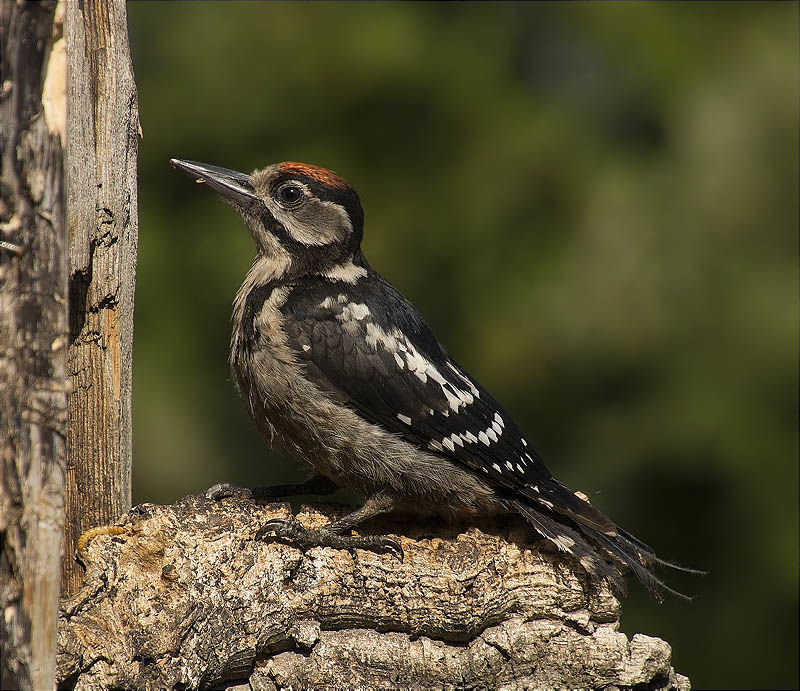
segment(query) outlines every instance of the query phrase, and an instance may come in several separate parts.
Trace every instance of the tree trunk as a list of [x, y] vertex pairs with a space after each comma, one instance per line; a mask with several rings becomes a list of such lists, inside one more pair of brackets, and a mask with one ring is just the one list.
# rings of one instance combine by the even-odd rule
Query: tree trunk
[[54, 689], [60, 558], [63, 523], [64, 466], [66, 453], [67, 289], [66, 234], [64, 211], [62, 146], [66, 113], [64, 40], [55, 2], [31, 3], [3, 2], [0, 6], [0, 85], [0, 148], [3, 157], [0, 178], [0, 438], [0, 674], [0, 688]]
[[[360, 550], [312, 549], [304, 553], [290, 543], [254, 541], [253, 534], [269, 518], [289, 516], [288, 505], [261, 506], [234, 498], [218, 503], [199, 497], [188, 497], [170, 506], [141, 505], [131, 510], [108, 535], [96, 536], [81, 553], [88, 569], [84, 588], [62, 604], [59, 634], [58, 677], [64, 687], [83, 689], [233, 688], [242, 691], [288, 688], [372, 688], [529, 689], [586, 688], [689, 689], [689, 680], [673, 671], [669, 644], [637, 633], [630, 641], [619, 629], [620, 604], [605, 585], [590, 585], [580, 567], [539, 540], [531, 544], [532, 530], [520, 519], [511, 518], [501, 527], [491, 520], [461, 532], [455, 527], [413, 520], [402, 524], [404, 560]], [[318, 526], [343, 513], [343, 507], [304, 507], [299, 518], [306, 526]], [[387, 520], [369, 522], [380, 533], [399, 526]]]
[[137, 98], [129, 49], [124, 0], [85, 0], [66, 3], [66, 33], [68, 64], [67, 213], [69, 236], [69, 371], [73, 383], [68, 401], [69, 421], [66, 478], [66, 522], [62, 584], [65, 594], [74, 591], [80, 584], [83, 574], [73, 558], [77, 537], [88, 528], [112, 521], [131, 506], [132, 420], [131, 390], [134, 293], [138, 234], [136, 177], [138, 121]]

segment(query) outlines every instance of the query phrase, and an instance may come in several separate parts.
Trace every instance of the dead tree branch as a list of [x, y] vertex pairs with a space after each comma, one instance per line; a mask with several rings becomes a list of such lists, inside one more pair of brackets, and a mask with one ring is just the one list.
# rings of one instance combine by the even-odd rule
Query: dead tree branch
[[[118, 521], [125, 533], [96, 537], [82, 554], [87, 571], [84, 588], [62, 604], [59, 638], [58, 673], [61, 683], [81, 689], [128, 688], [213, 688], [242, 685], [242, 689], [345, 687], [388, 688], [689, 688], [688, 679], [673, 672], [669, 644], [641, 634], [629, 639], [618, 630], [620, 603], [605, 587], [591, 589], [582, 575], [540, 541], [531, 544], [529, 528], [514, 520], [499, 529], [488, 524], [462, 530], [414, 521], [403, 523], [404, 562], [388, 555], [317, 548], [304, 553], [290, 544], [253, 541], [254, 532], [269, 518], [288, 515], [288, 505], [259, 506], [232, 498], [218, 504], [200, 497], [188, 497], [170, 506], [141, 505]], [[333, 506], [304, 507], [299, 517], [307, 526], [318, 526], [337, 513]], [[373, 529], [398, 530], [399, 522], [375, 523]]]

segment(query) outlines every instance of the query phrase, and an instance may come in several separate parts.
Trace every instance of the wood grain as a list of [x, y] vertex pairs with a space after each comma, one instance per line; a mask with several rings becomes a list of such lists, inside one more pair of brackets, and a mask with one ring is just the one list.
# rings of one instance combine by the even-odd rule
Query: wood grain
[[73, 557], [78, 536], [90, 527], [110, 521], [130, 507], [132, 450], [132, 358], [134, 298], [138, 236], [136, 172], [139, 128], [136, 90], [128, 42], [124, 0], [67, 2], [65, 29], [68, 50], [67, 189], [67, 218], [69, 242], [69, 372], [73, 386], [68, 400], [69, 420], [68, 456], [66, 472], [66, 519], [62, 587], [68, 593], [79, 587], [83, 573]]

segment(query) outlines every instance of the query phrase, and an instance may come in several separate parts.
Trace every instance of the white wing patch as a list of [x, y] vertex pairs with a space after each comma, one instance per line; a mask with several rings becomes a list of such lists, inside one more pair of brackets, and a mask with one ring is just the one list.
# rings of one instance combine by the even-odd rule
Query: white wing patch
[[[477, 388], [450, 363], [447, 364], [454, 373], [467, 384], [466, 389], [456, 386], [445, 378], [434, 364], [418, 351], [412, 342], [400, 330], [395, 329], [388, 333], [373, 321], [366, 322], [367, 342], [375, 351], [380, 347], [393, 354], [395, 361], [400, 369], [408, 369], [424, 383], [431, 379], [440, 387], [450, 410], [457, 412], [463, 407], [473, 404], [475, 399], [479, 394]], [[361, 320], [370, 315], [367, 305], [352, 303], [347, 304], [336, 318], [341, 321]], [[333, 304], [331, 298], [326, 298], [320, 307], [330, 308]], [[499, 423], [494, 422], [495, 435], [501, 433], [502, 427]], [[447, 411], [442, 412], [447, 417]]]
[[[368, 305], [353, 301], [342, 293], [334, 297], [329, 296], [323, 300], [319, 307], [340, 309], [335, 318], [346, 328], [355, 327], [359, 321], [364, 328], [366, 344], [376, 352], [382, 350], [391, 354], [398, 369], [412, 373], [424, 384], [437, 384], [447, 406], [437, 408], [425, 407], [429, 415], [441, 415], [447, 419], [451, 411], [457, 415], [465, 408], [475, 403], [480, 397], [480, 392], [475, 384], [451, 362], [447, 361], [442, 371], [419, 351], [413, 342], [398, 328], [384, 329], [373, 320]], [[426, 443], [429, 449], [442, 453], [457, 453], [457, 447], [464, 448], [471, 444], [483, 444], [487, 449], [498, 443], [506, 431], [506, 422], [501, 414], [495, 411], [483, 429], [465, 429]], [[507, 475], [525, 474], [529, 462], [535, 464], [531, 456], [523, 451], [518, 461], [505, 459], [491, 465], [495, 472]], [[407, 427], [413, 427], [413, 418], [409, 415], [395, 411], [396, 418]], [[478, 466], [485, 472], [490, 472], [487, 467]], [[522, 442], [526, 448], [527, 444], [523, 438]]]
[[[336, 315], [336, 319], [341, 322], [357, 321], [361, 321], [371, 313], [365, 304], [350, 302], [343, 306], [342, 311]], [[327, 302], [331, 298], [326, 298]]]
[[448, 362], [447, 364], [450, 369], [461, 379], [462, 379], [470, 390], [470, 391], [475, 398], [481, 398], [478, 390], [473, 383], [456, 368], [452, 363]]
[[335, 304], [341, 305], [347, 302], [347, 298], [344, 294], [339, 294], [335, 300], [332, 296], [328, 296], [321, 302], [319, 306], [324, 309], [332, 309]]

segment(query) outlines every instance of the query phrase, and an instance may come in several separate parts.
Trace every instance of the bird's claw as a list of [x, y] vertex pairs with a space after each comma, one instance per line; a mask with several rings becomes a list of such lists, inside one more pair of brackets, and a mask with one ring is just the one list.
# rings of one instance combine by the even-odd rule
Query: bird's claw
[[249, 488], [237, 486], [229, 483], [218, 483], [205, 490], [205, 497], [210, 500], [216, 501], [220, 501], [225, 498], [234, 497], [245, 500], [252, 500], [254, 495]]
[[340, 535], [324, 528], [316, 530], [307, 529], [295, 521], [284, 519], [272, 519], [259, 528], [255, 535], [255, 540], [274, 539], [283, 539], [291, 541], [305, 551], [314, 547], [329, 547], [335, 549], [361, 549], [376, 552], [388, 552], [394, 556], [402, 562], [404, 554], [402, 547], [398, 541], [387, 536], [364, 536]]

